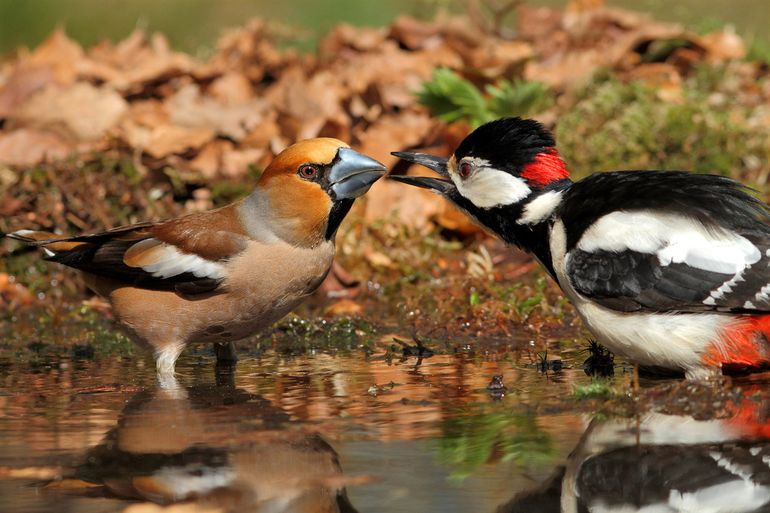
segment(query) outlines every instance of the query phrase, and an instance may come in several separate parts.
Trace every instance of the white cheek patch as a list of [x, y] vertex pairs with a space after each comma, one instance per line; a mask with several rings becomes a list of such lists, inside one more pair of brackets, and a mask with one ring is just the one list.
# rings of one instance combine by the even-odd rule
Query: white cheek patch
[[482, 208], [490, 208], [508, 205], [516, 203], [527, 197], [532, 192], [525, 181], [506, 172], [487, 167], [477, 168], [477, 169], [470, 177], [464, 180], [458, 176], [456, 172], [450, 170], [450, 176], [461, 195], [468, 199], [476, 206]]

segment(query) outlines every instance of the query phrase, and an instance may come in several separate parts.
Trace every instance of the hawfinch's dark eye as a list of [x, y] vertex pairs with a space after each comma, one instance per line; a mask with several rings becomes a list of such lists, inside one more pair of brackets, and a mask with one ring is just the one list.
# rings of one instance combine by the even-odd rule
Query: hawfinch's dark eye
[[459, 167], [459, 176], [464, 179], [468, 178], [471, 174], [472, 170], [472, 166], [470, 163], [466, 162], [462, 162]]
[[299, 167], [298, 173], [302, 178], [309, 179], [315, 178], [318, 174], [318, 168], [315, 166], [306, 164]]

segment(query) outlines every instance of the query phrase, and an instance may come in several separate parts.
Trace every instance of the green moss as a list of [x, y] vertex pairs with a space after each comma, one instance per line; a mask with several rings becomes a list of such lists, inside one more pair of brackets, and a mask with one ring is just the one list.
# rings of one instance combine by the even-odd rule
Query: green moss
[[28, 308], [14, 313], [8, 313], [0, 324], [0, 356], [23, 360], [30, 359], [48, 360], [52, 357], [69, 356], [80, 359], [88, 359], [97, 357], [131, 355], [135, 350], [135, 345], [100, 312], [86, 306], [77, 306], [53, 304], [45, 307]]
[[[657, 90], [638, 82], [626, 83], [606, 75], [601, 76], [585, 89], [574, 107], [560, 119], [556, 133], [561, 152], [578, 176], [601, 170], [630, 169], [680, 169], [703, 173], [715, 173], [749, 180], [768, 170], [767, 157], [770, 152], [770, 128], [752, 123], [752, 108], [740, 95], [740, 88], [731, 72], [721, 67], [703, 66], [683, 83], [679, 99], [662, 100]], [[751, 161], [763, 163], [761, 170], [751, 165]]]
[[753, 61], [757, 61], [765, 64], [766, 65], [770, 65], [770, 39], [759, 36], [755, 36], [749, 39], [746, 60]]
[[320, 319], [307, 319], [295, 316], [291, 316], [278, 324], [272, 334], [272, 339], [278, 351], [288, 354], [302, 354], [316, 350], [327, 351], [345, 351], [362, 350], [368, 354], [374, 347], [377, 331], [376, 327], [367, 321], [360, 319], [346, 317], [332, 320]]

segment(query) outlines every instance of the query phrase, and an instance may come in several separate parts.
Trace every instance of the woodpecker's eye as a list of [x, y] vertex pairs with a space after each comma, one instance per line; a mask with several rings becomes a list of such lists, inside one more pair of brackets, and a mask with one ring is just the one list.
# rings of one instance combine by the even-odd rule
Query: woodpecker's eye
[[299, 176], [306, 179], [312, 179], [317, 176], [319, 171], [317, 167], [309, 164], [305, 164], [300, 167], [298, 171]]
[[467, 162], [462, 162], [459, 167], [459, 176], [464, 179], [468, 178], [471, 174], [472, 170], [473, 169], [471, 164]]

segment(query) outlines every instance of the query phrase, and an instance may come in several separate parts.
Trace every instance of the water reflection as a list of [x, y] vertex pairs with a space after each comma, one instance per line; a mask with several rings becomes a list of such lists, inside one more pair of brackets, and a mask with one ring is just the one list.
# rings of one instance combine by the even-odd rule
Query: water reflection
[[[723, 419], [701, 419], [702, 415], [679, 415], [660, 413], [647, 413], [634, 418], [615, 419], [597, 418], [590, 423], [566, 464], [538, 488], [519, 494], [510, 502], [499, 509], [498, 513], [533, 511], [574, 513], [581, 512], [698, 512], [729, 513], [770, 511], [770, 400], [760, 395], [763, 389], [753, 386], [744, 390], [742, 400], [736, 405], [728, 405]], [[715, 404], [711, 412], [717, 412], [726, 405]]]
[[[241, 362], [233, 380], [212, 384], [211, 362], [197, 357], [184, 359], [179, 366], [181, 387], [156, 388], [153, 363], [135, 359], [49, 360], [37, 364], [11, 363], [0, 371], [0, 512], [100, 512], [133, 511], [138, 499], [146, 512], [170, 504], [195, 510], [265, 511], [346, 511], [358, 510], [370, 513], [494, 511], [502, 502], [546, 477], [575, 445], [586, 424], [568, 395], [574, 384], [588, 382], [581, 369], [566, 369], [557, 379], [515, 362], [458, 354], [433, 356], [416, 367], [416, 357], [403, 361], [377, 356], [315, 354], [294, 359], [273, 353]], [[497, 400], [486, 389], [493, 377], [502, 374], [508, 392]], [[34, 468], [43, 469], [55, 478], [39, 478]]]
[[204, 510], [215, 506], [219, 511], [246, 512], [337, 512], [344, 513], [355, 512], [347, 497], [342, 472], [336, 452], [317, 432], [291, 428], [287, 413], [258, 395], [249, 393], [226, 382], [215, 386], [167, 387], [140, 392], [133, 396], [120, 415], [117, 426], [108, 432], [101, 444], [89, 450], [73, 477], [89, 482], [103, 484], [110, 494], [125, 499], [140, 499], [162, 504], [193, 500]]
[[[243, 361], [233, 379], [211, 383], [211, 362], [190, 357], [179, 365], [181, 386], [156, 387], [153, 363], [134, 359], [52, 360], [0, 366], [0, 512], [152, 512], [169, 503], [190, 513], [206, 511], [443, 512], [585, 512], [770, 511], [770, 388], [748, 383], [740, 392], [725, 384], [698, 388], [677, 380], [653, 384], [635, 405], [643, 413], [631, 418], [588, 418], [587, 403], [570, 396], [575, 385], [589, 382], [576, 364], [556, 374], [541, 375], [532, 364], [459, 354], [434, 356], [415, 366], [416, 358], [400, 361], [374, 356], [317, 354], [293, 359], [273, 353]], [[490, 396], [489, 384], [502, 380], [507, 389], [503, 397]], [[57, 479], [38, 477], [40, 468]]]

